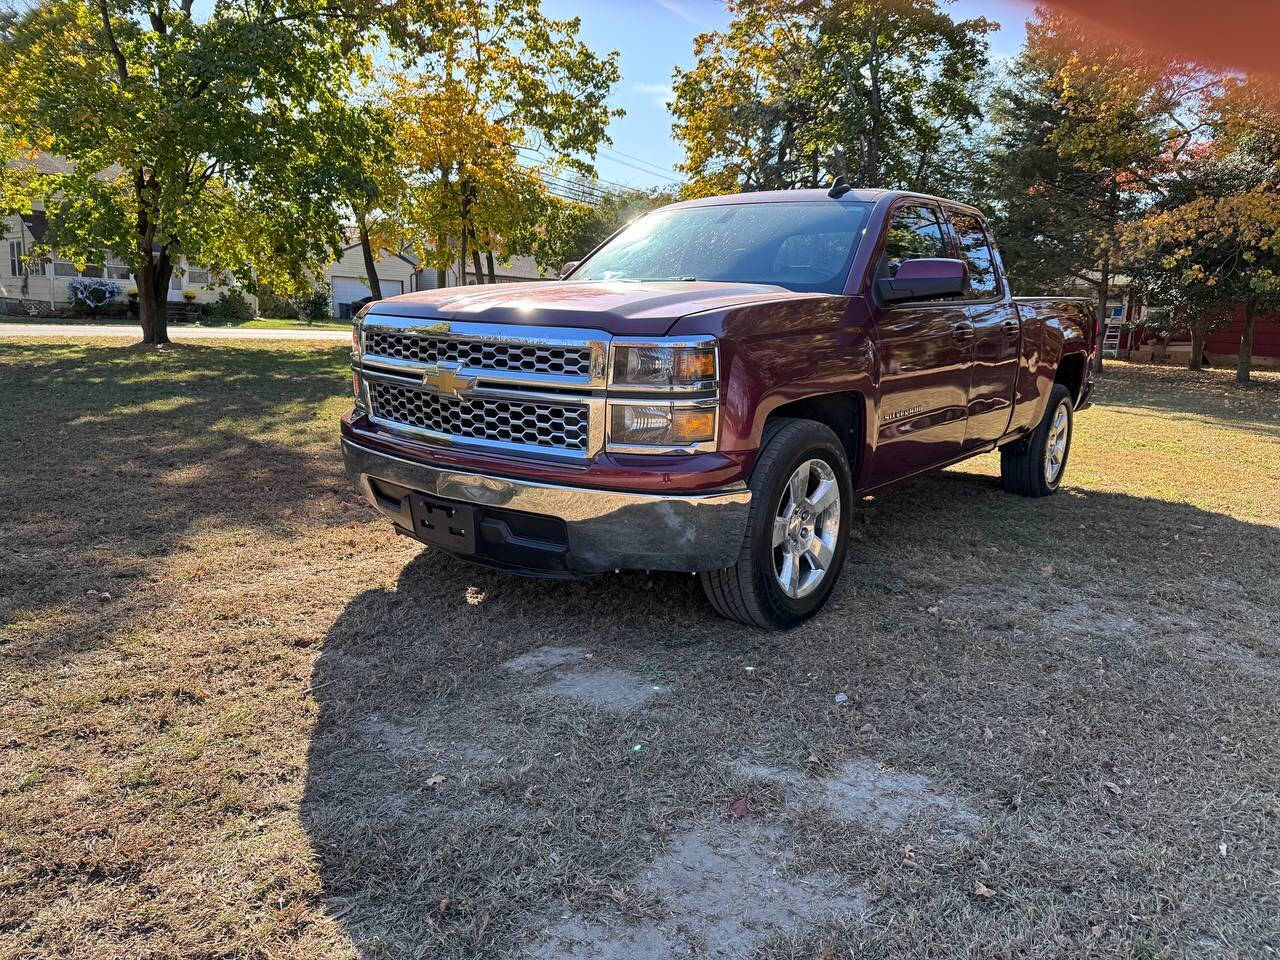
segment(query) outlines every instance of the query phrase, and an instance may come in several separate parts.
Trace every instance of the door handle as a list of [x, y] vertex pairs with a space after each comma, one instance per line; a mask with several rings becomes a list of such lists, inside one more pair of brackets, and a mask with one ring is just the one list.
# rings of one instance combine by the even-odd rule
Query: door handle
[[1010, 319], [1003, 321], [1002, 326], [1003, 331], [1006, 336], [1012, 336], [1020, 334], [1020, 321]]
[[973, 323], [966, 321], [959, 321], [954, 324], [952, 330], [952, 335], [955, 339], [962, 340], [968, 339], [973, 335], [974, 329]]

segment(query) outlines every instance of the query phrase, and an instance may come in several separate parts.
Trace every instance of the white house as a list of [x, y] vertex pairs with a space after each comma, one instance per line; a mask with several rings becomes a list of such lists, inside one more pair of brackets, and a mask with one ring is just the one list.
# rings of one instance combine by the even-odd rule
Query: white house
[[[343, 248], [340, 258], [325, 269], [325, 279], [330, 283], [333, 316], [344, 319], [353, 316], [352, 304], [371, 296], [362, 249], [358, 242]], [[409, 253], [395, 253], [382, 249], [376, 255], [375, 266], [383, 298], [420, 290], [436, 289], [438, 283], [437, 271], [433, 267], [420, 268], [416, 257]], [[495, 263], [495, 278], [498, 283], [505, 283], [555, 279], [539, 270], [533, 257], [516, 256], [507, 264]], [[445, 274], [445, 286], [458, 286], [460, 274], [456, 262]], [[473, 273], [468, 271], [467, 285], [476, 283]]]
[[[135, 278], [121, 260], [107, 253], [100, 264], [87, 264], [82, 270], [66, 260], [56, 259], [46, 263], [32, 263], [28, 259], [34, 245], [43, 241], [48, 226], [44, 211], [36, 210], [29, 213], [7, 215], [2, 218], [3, 238], [0, 242], [0, 312], [15, 314], [58, 314], [68, 312], [73, 301], [68, 284], [77, 276], [113, 280], [120, 286], [119, 302], [127, 302], [128, 293], [137, 289]], [[186, 301], [185, 291], [192, 291], [196, 303], [215, 302], [227, 288], [226, 282], [219, 283], [207, 268], [189, 264], [182, 258], [178, 263], [171, 278], [168, 299], [174, 302]], [[256, 298], [248, 296], [250, 303], [256, 306]]]
[[[344, 247], [340, 257], [326, 268], [324, 275], [331, 287], [332, 316], [343, 319], [353, 316], [352, 303], [371, 296], [362, 248], [358, 242]], [[383, 298], [419, 290], [420, 272], [416, 258], [407, 253], [393, 253], [380, 249], [375, 258], [375, 266]], [[429, 286], [434, 287], [434, 272]]]

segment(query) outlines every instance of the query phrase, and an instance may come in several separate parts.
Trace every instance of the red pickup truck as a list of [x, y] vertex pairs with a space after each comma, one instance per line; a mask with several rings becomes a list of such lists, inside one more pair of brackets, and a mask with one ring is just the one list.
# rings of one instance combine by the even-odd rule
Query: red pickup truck
[[985, 220], [976, 209], [942, 199], [897, 191], [852, 190], [842, 187], [717, 197], [673, 204], [636, 219], [569, 270], [562, 281], [428, 290], [378, 301], [361, 310], [353, 330], [355, 407], [341, 422], [347, 474], [400, 532], [456, 556], [521, 574], [569, 578], [629, 568], [696, 572], [717, 612], [754, 626], [787, 628], [816, 613], [832, 591], [844, 558], [856, 497], [998, 448], [1005, 489], [1028, 497], [1050, 495], [1063, 483], [1075, 411], [1088, 404], [1097, 331], [1088, 301], [1068, 298], [1012, 298]]

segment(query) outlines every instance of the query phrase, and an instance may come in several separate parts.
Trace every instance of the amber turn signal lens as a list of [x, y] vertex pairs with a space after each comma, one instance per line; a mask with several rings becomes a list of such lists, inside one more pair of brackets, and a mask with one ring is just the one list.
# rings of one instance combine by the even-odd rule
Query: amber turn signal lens
[[352, 385], [353, 383], [353, 395], [358, 399], [361, 397], [361, 379], [358, 372], [353, 372]]
[[715, 418], [714, 411], [701, 409], [681, 408], [676, 407], [672, 420], [672, 435], [681, 439], [675, 442], [695, 442], [714, 439]]
[[715, 379], [716, 374], [715, 353], [710, 350], [678, 350], [675, 354], [674, 374], [673, 380], [678, 383], [690, 383]]

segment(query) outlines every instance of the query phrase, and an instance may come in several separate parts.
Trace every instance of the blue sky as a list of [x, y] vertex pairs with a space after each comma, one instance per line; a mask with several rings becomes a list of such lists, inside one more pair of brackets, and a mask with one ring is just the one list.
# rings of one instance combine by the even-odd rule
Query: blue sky
[[[622, 77], [613, 94], [612, 103], [626, 110], [626, 116], [614, 121], [609, 130], [614, 145], [602, 151], [597, 162], [598, 175], [604, 180], [623, 185], [650, 186], [677, 179], [672, 167], [683, 158], [679, 146], [671, 139], [670, 116], [663, 102], [669, 98], [672, 66], [691, 66], [693, 41], [697, 33], [726, 25], [728, 18], [725, 4], [719, 0], [542, 0], [545, 13], [558, 18], [581, 17], [583, 39], [598, 52], [619, 49]], [[956, 0], [947, 9], [956, 20], [983, 16], [1001, 23], [1002, 29], [991, 38], [993, 54], [998, 58], [1015, 55], [1023, 40], [1023, 24], [1033, 5], [1025, 0]]]

